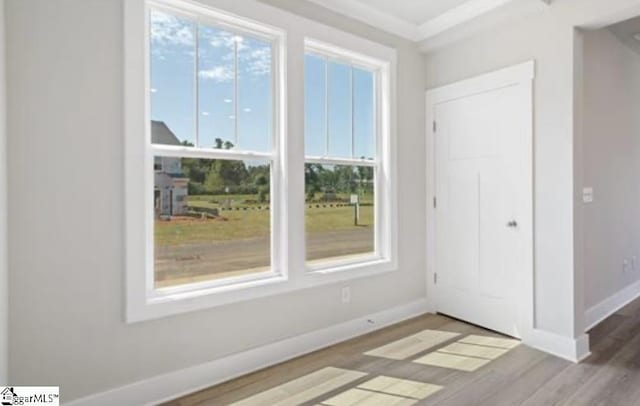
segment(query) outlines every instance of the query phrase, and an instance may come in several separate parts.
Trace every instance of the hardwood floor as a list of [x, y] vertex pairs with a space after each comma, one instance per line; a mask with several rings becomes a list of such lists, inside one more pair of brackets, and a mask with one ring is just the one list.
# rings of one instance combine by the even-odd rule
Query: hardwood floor
[[328, 406], [359, 405], [443, 405], [462, 406], [472, 405], [495, 406], [504, 405], [631, 406], [640, 405], [640, 301], [636, 301], [602, 323], [591, 332], [592, 354], [585, 362], [576, 365], [504, 338], [495, 333], [439, 315], [426, 315], [396, 325], [230, 381], [167, 403], [172, 406], [215, 405], [323, 405]]

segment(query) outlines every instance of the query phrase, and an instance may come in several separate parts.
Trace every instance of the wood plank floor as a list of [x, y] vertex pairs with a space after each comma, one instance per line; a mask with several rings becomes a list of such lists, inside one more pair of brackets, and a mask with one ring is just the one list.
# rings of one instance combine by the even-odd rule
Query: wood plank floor
[[530, 348], [486, 330], [439, 315], [426, 315], [390, 327], [236, 379], [167, 403], [171, 406], [220, 405], [317, 405], [334, 406], [359, 405], [440, 405], [464, 406], [471, 405], [496, 406], [504, 405], [631, 406], [640, 405], [640, 301], [636, 301], [602, 323], [591, 332], [592, 354], [584, 363], [576, 365]]

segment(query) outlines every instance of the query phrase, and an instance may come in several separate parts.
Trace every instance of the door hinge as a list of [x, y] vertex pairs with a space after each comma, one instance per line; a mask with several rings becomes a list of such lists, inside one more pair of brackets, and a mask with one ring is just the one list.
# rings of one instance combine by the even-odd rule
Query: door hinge
[[437, 199], [435, 196], [433, 199], [433, 205], [434, 209], [437, 208]]
[[435, 133], [437, 130], [437, 122], [435, 121], [433, 121], [433, 132]]
[[434, 273], [434, 278], [433, 278], [434, 280], [434, 284], [437, 284], [438, 280], [438, 276], [437, 273]]

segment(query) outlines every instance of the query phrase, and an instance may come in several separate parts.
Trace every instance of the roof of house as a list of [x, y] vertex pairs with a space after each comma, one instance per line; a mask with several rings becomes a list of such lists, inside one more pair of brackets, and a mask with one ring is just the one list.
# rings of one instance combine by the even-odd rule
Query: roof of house
[[167, 145], [181, 145], [181, 143], [177, 136], [175, 135], [163, 121], [152, 121], [151, 123], [152, 143], [156, 144]]

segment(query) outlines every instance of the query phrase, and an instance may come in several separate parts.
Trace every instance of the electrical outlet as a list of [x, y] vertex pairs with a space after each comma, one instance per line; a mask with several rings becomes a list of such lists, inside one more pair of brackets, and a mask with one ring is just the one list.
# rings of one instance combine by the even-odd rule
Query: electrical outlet
[[351, 299], [351, 292], [350, 287], [343, 287], [342, 290], [342, 302], [343, 304], [347, 304], [350, 303]]

